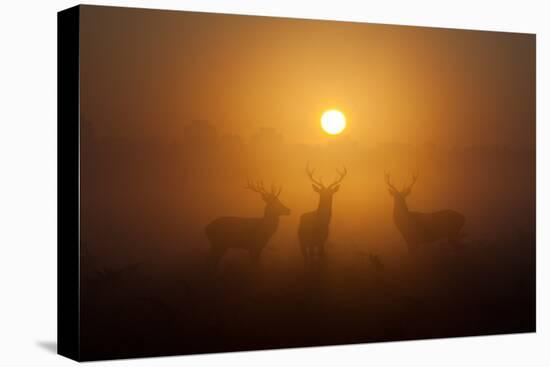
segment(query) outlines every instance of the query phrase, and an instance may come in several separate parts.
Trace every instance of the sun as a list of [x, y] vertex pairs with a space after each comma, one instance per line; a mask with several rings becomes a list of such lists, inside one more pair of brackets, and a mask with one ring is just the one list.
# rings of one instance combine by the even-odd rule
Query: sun
[[324, 112], [321, 118], [321, 125], [323, 130], [327, 133], [331, 135], [337, 135], [341, 133], [346, 127], [346, 119], [343, 113], [335, 109], [331, 109]]

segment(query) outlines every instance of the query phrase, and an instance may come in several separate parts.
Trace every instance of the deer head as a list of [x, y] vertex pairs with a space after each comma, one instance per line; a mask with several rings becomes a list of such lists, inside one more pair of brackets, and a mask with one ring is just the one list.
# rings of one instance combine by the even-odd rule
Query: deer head
[[257, 193], [259, 193], [266, 204], [265, 213], [267, 215], [273, 216], [290, 215], [290, 210], [286, 206], [282, 204], [278, 198], [282, 190], [282, 187], [277, 188], [273, 185], [271, 186], [271, 190], [269, 193], [264, 187], [263, 182], [253, 182], [249, 180], [247, 184], [246, 188]]
[[340, 188], [340, 184], [344, 178], [347, 174], [347, 170], [344, 166], [342, 171], [336, 170], [338, 176], [329, 186], [325, 186], [321, 179], [318, 180], [314, 178], [313, 173], [314, 175], [314, 170], [310, 169], [309, 162], [306, 167], [306, 172], [312, 183], [313, 190], [321, 195], [321, 199], [326, 198], [331, 198], [333, 194], [337, 192]]
[[412, 188], [416, 182], [419, 174], [412, 174], [412, 181], [409, 185], [405, 185], [402, 190], [398, 190], [391, 182], [390, 175], [389, 173], [385, 173], [385, 181], [388, 187], [388, 190], [391, 196], [400, 203], [405, 204], [405, 200], [412, 190]]

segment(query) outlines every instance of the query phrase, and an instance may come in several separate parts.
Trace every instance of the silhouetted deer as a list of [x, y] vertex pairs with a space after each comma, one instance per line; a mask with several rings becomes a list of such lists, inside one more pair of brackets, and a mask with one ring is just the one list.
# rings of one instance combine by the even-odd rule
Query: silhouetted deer
[[346, 167], [342, 172], [337, 171], [339, 177], [329, 186], [324, 185], [321, 180], [316, 180], [313, 176], [314, 171], [310, 169], [308, 164], [306, 168], [306, 172], [312, 182], [313, 190], [318, 193], [320, 197], [318, 209], [314, 211], [303, 214], [300, 219], [298, 235], [300, 241], [301, 249], [305, 262], [309, 262], [315, 258], [324, 258], [324, 246], [329, 234], [329, 227], [331, 216], [333, 194], [337, 192], [343, 179], [347, 173]]
[[465, 217], [461, 214], [452, 210], [445, 210], [428, 213], [413, 212], [409, 210], [406, 201], [407, 196], [409, 195], [418, 177], [417, 175], [413, 175], [411, 184], [405, 187], [400, 191], [393, 186], [390, 181], [390, 175], [386, 172], [385, 179], [390, 194], [394, 199], [393, 219], [396, 226], [403, 236], [410, 250], [416, 250], [419, 245], [436, 241], [442, 239], [447, 239], [452, 245], [456, 246], [461, 238], [461, 230], [465, 222]]
[[238, 248], [247, 250], [254, 261], [259, 260], [261, 252], [277, 229], [279, 222], [279, 216], [290, 214], [290, 210], [280, 202], [279, 197], [281, 191], [281, 187], [277, 192], [273, 185], [270, 192], [266, 191], [262, 183], [253, 183], [249, 181], [246, 188], [260, 194], [266, 205], [263, 217], [259, 218], [222, 217], [214, 220], [206, 226], [205, 231], [206, 235], [211, 246], [211, 252], [214, 263], [217, 264], [227, 249], [232, 248]]

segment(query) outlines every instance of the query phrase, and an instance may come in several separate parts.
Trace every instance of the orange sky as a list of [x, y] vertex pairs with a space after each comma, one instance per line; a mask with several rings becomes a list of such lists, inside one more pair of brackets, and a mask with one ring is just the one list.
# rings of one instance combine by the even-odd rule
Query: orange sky
[[331, 139], [320, 130], [319, 119], [324, 109], [339, 108], [348, 118], [347, 136], [364, 144], [399, 142], [415, 144], [431, 142], [449, 145], [501, 144], [533, 148], [535, 143], [535, 35], [456, 30], [258, 17], [84, 6], [81, 15], [81, 116], [91, 122], [100, 136], [157, 137], [171, 139], [183, 134], [185, 124], [194, 119], [207, 119], [221, 131], [249, 137], [261, 127], [276, 127], [289, 143], [319, 143]]

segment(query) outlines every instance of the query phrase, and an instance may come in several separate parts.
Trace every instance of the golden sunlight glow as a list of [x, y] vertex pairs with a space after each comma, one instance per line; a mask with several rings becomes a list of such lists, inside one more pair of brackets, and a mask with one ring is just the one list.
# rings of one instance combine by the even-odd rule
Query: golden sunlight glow
[[345, 129], [346, 125], [346, 119], [343, 113], [337, 110], [332, 109], [324, 112], [321, 118], [321, 126], [325, 132], [331, 135], [336, 135], [341, 133]]

